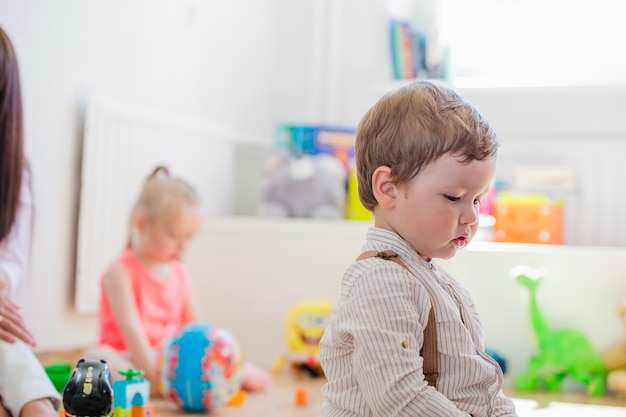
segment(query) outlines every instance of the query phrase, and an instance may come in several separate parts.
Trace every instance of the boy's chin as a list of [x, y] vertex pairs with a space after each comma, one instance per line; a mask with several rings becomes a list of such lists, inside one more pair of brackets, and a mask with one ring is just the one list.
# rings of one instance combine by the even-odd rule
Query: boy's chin
[[452, 246], [449, 246], [443, 249], [438, 253], [434, 256], [431, 258], [440, 259], [449, 259], [455, 256], [459, 250], [463, 248], [456, 245]]

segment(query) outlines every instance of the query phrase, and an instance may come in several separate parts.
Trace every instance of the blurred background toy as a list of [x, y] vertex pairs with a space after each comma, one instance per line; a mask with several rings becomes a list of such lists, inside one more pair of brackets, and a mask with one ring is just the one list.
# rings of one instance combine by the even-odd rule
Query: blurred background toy
[[[608, 349], [604, 354], [603, 359], [608, 371], [609, 371], [607, 379], [607, 389], [621, 397], [626, 396], [626, 340], [616, 344]], [[622, 323], [624, 333], [622, 334], [626, 335], [626, 300], [618, 305], [617, 309], [617, 313]]]
[[186, 411], [197, 412], [209, 412], [226, 404], [240, 390], [243, 377], [243, 365], [241, 352], [238, 343], [230, 332], [208, 323], [191, 323], [166, 341], [163, 346], [160, 362], [160, 390], [164, 396]]
[[601, 357], [596, 353], [588, 339], [579, 331], [572, 329], [552, 329], [545, 319], [538, 303], [537, 289], [545, 272], [542, 268], [534, 270], [525, 266], [519, 266], [512, 269], [512, 274], [519, 283], [528, 289], [529, 295], [529, 308], [532, 327], [538, 351], [530, 360], [526, 371], [518, 375], [514, 382], [515, 389], [519, 391], [527, 391], [536, 390], [540, 384], [549, 391], [560, 391], [563, 381], [567, 377], [586, 386], [588, 394], [595, 396], [601, 395], [605, 392], [607, 372]]
[[494, 241], [548, 244], [563, 244], [563, 199], [555, 199], [543, 193], [501, 192], [495, 197], [493, 215], [495, 219], [494, 236]]
[[346, 214], [346, 218], [352, 220], [369, 221], [373, 221], [373, 214], [362, 205], [358, 193], [358, 181], [355, 162], [356, 161], [352, 160], [349, 162], [347, 191]]
[[144, 378], [140, 378], [144, 375], [143, 371], [132, 369], [125, 371], [119, 371], [121, 375], [125, 376], [125, 380], [118, 380], [113, 383], [114, 398], [113, 407], [113, 417], [150, 417], [154, 416], [154, 409], [150, 401], [150, 383]]
[[110, 416], [112, 412], [113, 398], [113, 391], [111, 385], [111, 377], [107, 361], [101, 360], [90, 360], [82, 358], [78, 361], [74, 370], [63, 391], [63, 406], [66, 416], [79, 417], [99, 417]]
[[345, 217], [345, 209], [347, 194], [347, 173], [341, 162], [332, 156], [324, 154], [295, 156], [285, 151], [276, 151], [269, 155], [264, 162], [263, 171], [266, 176], [264, 186], [262, 190], [257, 214], [266, 217], [285, 217], [339, 219]]
[[63, 393], [64, 388], [71, 376], [73, 369], [71, 363], [63, 361], [56, 361], [48, 364], [44, 368], [48, 376], [53, 384], [55, 388], [59, 393]]
[[486, 353], [493, 359], [497, 362], [501, 369], [503, 374], [506, 374], [507, 370], [507, 364], [506, 360], [499, 352], [492, 348], [488, 347], [485, 348], [485, 353]]
[[323, 375], [323, 371], [319, 363], [319, 343], [324, 332], [329, 322], [332, 307], [332, 303], [320, 302], [303, 302], [294, 306], [289, 312], [286, 323], [286, 333], [288, 345], [288, 351], [277, 359], [273, 367], [273, 371], [277, 372], [281, 370], [285, 362], [288, 362], [298, 369], [305, 371], [312, 377], [318, 377]]
[[246, 393], [244, 390], [240, 390], [235, 393], [227, 403], [227, 405], [239, 406], [240, 405], [244, 404], [244, 403], [246, 399]]
[[308, 398], [309, 398], [308, 394], [308, 390], [305, 388], [298, 388], [297, 390], [296, 388], [295, 399], [295, 404], [298, 406], [306, 406], [308, 403]]

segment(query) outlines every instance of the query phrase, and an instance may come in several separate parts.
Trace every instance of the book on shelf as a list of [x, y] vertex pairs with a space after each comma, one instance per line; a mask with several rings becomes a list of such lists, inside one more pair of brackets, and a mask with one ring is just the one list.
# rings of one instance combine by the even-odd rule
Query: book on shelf
[[389, 34], [393, 77], [397, 80], [420, 78], [427, 76], [428, 70], [426, 63], [426, 51], [427, 39], [426, 35], [415, 28], [410, 22], [396, 19], [389, 19]]

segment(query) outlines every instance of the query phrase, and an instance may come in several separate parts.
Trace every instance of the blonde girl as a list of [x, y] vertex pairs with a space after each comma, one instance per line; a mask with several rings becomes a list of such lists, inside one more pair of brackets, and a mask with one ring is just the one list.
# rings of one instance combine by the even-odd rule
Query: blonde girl
[[[201, 227], [200, 203], [196, 190], [184, 180], [170, 176], [166, 167], [158, 165], [147, 179], [131, 212], [129, 238], [127, 246], [120, 256], [112, 263], [103, 275], [101, 283], [102, 293], [99, 313], [100, 331], [99, 345], [85, 352], [83, 356], [93, 359], [105, 359], [109, 364], [113, 380], [121, 378], [118, 371], [130, 368], [143, 370], [151, 386], [152, 395], [158, 395], [158, 352], [164, 340], [190, 322], [200, 321], [201, 317], [190, 296], [188, 273], [181, 260], [189, 242]], [[268, 382], [264, 371], [247, 363], [243, 389], [264, 390]]]

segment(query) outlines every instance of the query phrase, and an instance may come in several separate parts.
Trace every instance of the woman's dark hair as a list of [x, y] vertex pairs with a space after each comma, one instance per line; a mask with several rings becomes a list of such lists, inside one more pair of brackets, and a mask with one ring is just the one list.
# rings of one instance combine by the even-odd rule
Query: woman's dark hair
[[23, 112], [18, 64], [16, 55], [8, 35], [0, 27], [0, 241], [4, 240], [10, 233], [14, 223], [20, 202], [20, 194], [23, 178], [23, 171], [26, 166], [24, 151]]

